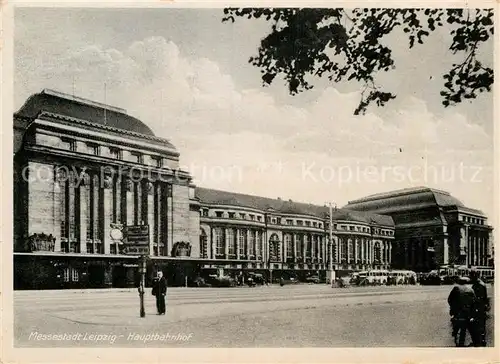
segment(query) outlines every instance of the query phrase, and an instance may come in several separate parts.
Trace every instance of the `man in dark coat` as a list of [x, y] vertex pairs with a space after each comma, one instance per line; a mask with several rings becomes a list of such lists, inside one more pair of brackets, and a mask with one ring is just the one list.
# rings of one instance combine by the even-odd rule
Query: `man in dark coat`
[[470, 276], [472, 284], [472, 288], [474, 292], [476, 297], [475, 312], [475, 317], [476, 323], [475, 327], [477, 331], [477, 342], [479, 346], [486, 346], [486, 322], [487, 312], [489, 309], [489, 300], [487, 294], [487, 290], [486, 286], [479, 276], [478, 270], [473, 270]]
[[166, 314], [166, 306], [165, 299], [167, 291], [167, 285], [166, 280], [163, 276], [163, 272], [159, 271], [156, 279], [154, 280], [153, 285], [152, 293], [156, 298], [156, 304], [158, 315]]
[[460, 347], [465, 346], [465, 339], [467, 331], [468, 331], [472, 339], [474, 346], [477, 346], [477, 336], [475, 328], [474, 315], [475, 304], [476, 298], [473, 289], [466, 283], [469, 283], [469, 279], [465, 277], [461, 277], [458, 282], [458, 285], [453, 288], [448, 297], [448, 302], [450, 309], [450, 315], [452, 316], [453, 330], [453, 335], [455, 339], [455, 344]]

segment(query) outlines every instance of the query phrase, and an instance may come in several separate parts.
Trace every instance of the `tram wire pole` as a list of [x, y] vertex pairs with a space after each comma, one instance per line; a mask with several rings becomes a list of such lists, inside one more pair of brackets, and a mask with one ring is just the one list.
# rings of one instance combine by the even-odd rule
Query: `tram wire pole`
[[146, 262], [146, 257], [145, 255], [141, 255], [139, 259], [140, 259], [140, 263], [139, 267], [141, 276], [139, 289], [140, 307], [140, 316], [141, 318], [145, 317], [144, 297], [145, 289], [145, 284]]
[[329, 263], [329, 270], [330, 286], [334, 285], [333, 284], [334, 279], [333, 274], [333, 237], [333, 213], [332, 204], [333, 203], [329, 202], [329, 257], [328, 255]]

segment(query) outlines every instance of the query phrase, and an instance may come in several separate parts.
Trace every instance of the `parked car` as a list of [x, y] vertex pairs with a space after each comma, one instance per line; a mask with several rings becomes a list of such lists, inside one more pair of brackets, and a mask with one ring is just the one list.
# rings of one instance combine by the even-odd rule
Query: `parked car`
[[313, 276], [309, 276], [306, 278], [306, 282], [316, 284], [320, 283], [320, 279], [318, 275], [311, 275]]
[[229, 276], [225, 276], [209, 275], [208, 280], [207, 278], [207, 283], [214, 287], [234, 287], [237, 285], [235, 279]]
[[188, 281], [188, 286], [193, 287], [211, 287], [211, 284], [207, 283], [205, 279], [201, 277], [197, 277], [193, 279]]
[[284, 276], [280, 277], [278, 281], [279, 281], [280, 285], [291, 284], [298, 284], [299, 282], [299, 280], [294, 276]]

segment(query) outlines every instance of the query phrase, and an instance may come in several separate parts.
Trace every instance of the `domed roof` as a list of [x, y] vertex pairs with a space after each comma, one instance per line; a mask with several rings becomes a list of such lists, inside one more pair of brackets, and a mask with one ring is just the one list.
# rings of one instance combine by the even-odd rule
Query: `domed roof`
[[120, 129], [149, 136], [154, 136], [153, 131], [145, 124], [141, 121], [127, 114], [125, 110], [120, 108], [115, 107], [54, 91], [46, 89], [39, 93], [32, 95], [18, 111], [15, 115], [21, 117], [33, 119], [37, 117], [41, 112], [46, 112], [69, 117], [79, 119]]
[[422, 208], [441, 207], [464, 207], [463, 203], [446, 191], [425, 187], [418, 187], [393, 191], [386, 193], [375, 194], [349, 202], [345, 207], [349, 209], [360, 211], [376, 211], [380, 213], [388, 213], [397, 212], [403, 210]]

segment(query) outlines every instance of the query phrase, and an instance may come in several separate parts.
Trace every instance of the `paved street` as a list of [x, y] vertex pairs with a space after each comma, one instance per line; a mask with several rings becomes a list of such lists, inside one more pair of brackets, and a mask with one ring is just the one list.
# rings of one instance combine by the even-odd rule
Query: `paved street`
[[[452, 286], [378, 287], [360, 287], [341, 289], [333, 289], [325, 285], [280, 286], [247, 288], [170, 288], [168, 292], [166, 316], [156, 316], [154, 298], [148, 288], [145, 298], [146, 318], [139, 318], [139, 300], [137, 290], [63, 291], [16, 291], [14, 304], [16, 347], [282, 347], [453, 347], [446, 298]], [[493, 343], [493, 317], [488, 320], [489, 346]], [[55, 340], [44, 335], [56, 335]]]

